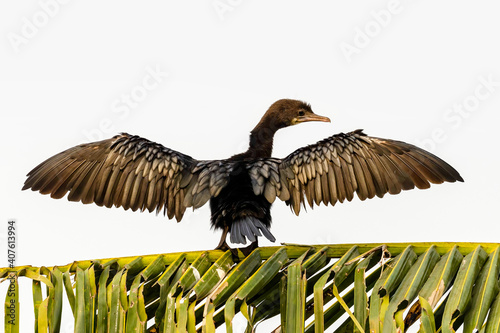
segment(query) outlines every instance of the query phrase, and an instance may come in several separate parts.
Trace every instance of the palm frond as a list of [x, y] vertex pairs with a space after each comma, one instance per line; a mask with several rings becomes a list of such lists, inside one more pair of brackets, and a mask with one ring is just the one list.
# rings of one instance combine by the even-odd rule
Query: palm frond
[[63, 297], [67, 299], [72, 309], [76, 332], [214, 332], [223, 324], [228, 332], [233, 332], [233, 317], [240, 312], [247, 321], [246, 332], [254, 332], [259, 323], [279, 315], [280, 324], [273, 332], [322, 332], [329, 327], [337, 332], [403, 332], [413, 325], [420, 325], [420, 332], [453, 332], [462, 325], [464, 332], [498, 332], [500, 328], [500, 297], [499, 292], [500, 244], [484, 243], [392, 243], [394, 244], [293, 245], [259, 248], [246, 257], [235, 258], [230, 252], [215, 251], [178, 253], [82, 261], [76, 261], [65, 266], [0, 268], [0, 279], [10, 284], [5, 299], [5, 332], [19, 332], [19, 278], [31, 278], [36, 332], [58, 332], [61, 326]]

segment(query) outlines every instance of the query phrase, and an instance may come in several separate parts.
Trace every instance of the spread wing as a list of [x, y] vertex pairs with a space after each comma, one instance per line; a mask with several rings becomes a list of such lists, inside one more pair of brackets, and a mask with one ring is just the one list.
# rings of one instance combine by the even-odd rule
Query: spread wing
[[52, 198], [61, 198], [68, 192], [68, 201], [80, 201], [85, 204], [92, 203], [108, 207], [115, 206], [134, 210], [163, 211], [170, 219], [174, 217], [180, 221], [187, 207], [199, 208], [213, 196], [217, 196], [228, 181], [232, 165], [223, 161], [198, 161], [190, 157], [143, 138], [123, 133], [110, 139], [76, 146], [47, 159], [28, 173], [23, 190], [30, 188], [43, 194], [50, 194]]
[[313, 145], [301, 148], [283, 159], [261, 159], [248, 165], [255, 195], [263, 194], [271, 204], [277, 197], [289, 204], [295, 213], [299, 214], [301, 202], [305, 206], [305, 198], [310, 206], [318, 205], [322, 202], [327, 205], [346, 200], [351, 201], [355, 192], [362, 201], [375, 196], [382, 197], [387, 193], [394, 194], [414, 188], [425, 189], [430, 187], [430, 183], [439, 184], [445, 182], [464, 181], [458, 172], [443, 160], [432, 154], [413, 145], [399, 141], [370, 137], [358, 130], [346, 134], [342, 133], [332, 136]]

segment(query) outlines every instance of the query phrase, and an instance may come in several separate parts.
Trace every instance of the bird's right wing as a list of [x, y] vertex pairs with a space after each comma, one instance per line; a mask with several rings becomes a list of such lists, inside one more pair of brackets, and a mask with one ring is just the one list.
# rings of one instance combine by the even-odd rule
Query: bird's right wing
[[187, 207], [198, 208], [205, 204], [212, 196], [216, 196], [228, 182], [232, 164], [219, 161], [197, 161], [189, 156], [167, 148], [159, 144], [140, 137], [123, 133], [110, 139], [81, 145], [66, 150], [46, 160], [29, 172], [22, 190], [30, 188], [43, 194], [50, 194], [52, 198], [61, 198], [68, 192], [68, 200], [90, 203], [108, 207], [115, 206], [134, 210], [163, 211], [170, 218], [176, 217], [179, 222]]
[[255, 195], [263, 194], [271, 204], [277, 196], [284, 201], [298, 214], [301, 204], [305, 204], [304, 195], [311, 207], [322, 202], [326, 205], [353, 199], [354, 193], [362, 200], [376, 196], [383, 197], [386, 193], [395, 194], [415, 187], [422, 189], [430, 187], [430, 183], [464, 181], [456, 170], [440, 158], [422, 149], [404, 142], [367, 136], [360, 130], [345, 134], [341, 133], [330, 137], [317, 143], [297, 150], [283, 159], [263, 159], [250, 163], [248, 167]]

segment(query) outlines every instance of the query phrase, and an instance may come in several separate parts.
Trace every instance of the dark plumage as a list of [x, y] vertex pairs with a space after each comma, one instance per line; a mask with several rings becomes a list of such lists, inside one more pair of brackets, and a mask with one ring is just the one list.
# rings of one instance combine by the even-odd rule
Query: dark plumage
[[432, 183], [463, 181], [458, 172], [448, 164], [434, 155], [413, 145], [398, 141], [369, 137], [360, 130], [334, 135], [319, 142], [299, 149], [283, 159], [272, 158], [273, 137], [278, 129], [308, 121], [331, 121], [327, 118], [314, 114], [308, 104], [300, 101], [284, 99], [274, 103], [251, 132], [249, 150], [225, 160], [200, 161], [143, 138], [123, 133], [110, 139], [76, 146], [47, 159], [29, 173], [23, 189], [31, 189], [55, 198], [62, 198], [67, 192], [69, 200], [109, 207], [114, 206], [134, 210], [162, 211], [170, 218], [175, 217], [180, 222], [187, 207], [199, 208], [210, 200], [212, 227], [224, 230], [218, 248], [227, 249], [226, 237], [229, 232], [232, 243], [246, 243], [246, 238], [252, 243], [251, 248], [257, 245], [257, 237], [264, 236], [274, 242], [274, 237], [270, 232], [271, 219], [270, 208], [276, 197], [286, 202], [297, 215], [305, 201], [311, 206], [352, 200], [355, 192], [362, 201], [375, 196], [382, 197], [387, 193], [394, 194], [416, 187], [424, 190]]

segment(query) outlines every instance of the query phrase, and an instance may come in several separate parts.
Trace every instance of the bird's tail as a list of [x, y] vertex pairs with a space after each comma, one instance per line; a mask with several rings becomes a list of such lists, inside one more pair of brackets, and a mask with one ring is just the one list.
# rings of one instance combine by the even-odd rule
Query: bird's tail
[[254, 217], [245, 217], [232, 223], [230, 233], [230, 239], [231, 243], [246, 244], [246, 238], [251, 242], [257, 241], [257, 238], [263, 235], [272, 242], [276, 240], [269, 230], [261, 221]]

